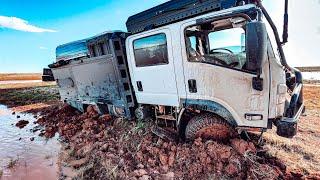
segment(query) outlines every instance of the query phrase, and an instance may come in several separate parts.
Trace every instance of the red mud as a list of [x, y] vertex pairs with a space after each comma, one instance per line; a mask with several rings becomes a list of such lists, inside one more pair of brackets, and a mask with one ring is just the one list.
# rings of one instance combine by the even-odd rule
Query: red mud
[[17, 122], [15, 126], [21, 129], [24, 128], [28, 123], [29, 125], [29, 121], [23, 120], [21, 120]]
[[83, 114], [66, 105], [62, 107], [58, 108], [49, 109], [43, 114], [45, 115], [36, 122], [45, 127], [43, 135], [48, 138], [52, 137], [58, 132], [64, 141], [68, 142], [68, 148], [74, 153], [65, 160], [74, 168], [82, 168], [81, 178], [96, 179], [209, 179], [230, 179], [286, 179], [303, 178], [300, 172], [290, 172], [280, 160], [273, 157], [268, 157], [266, 152], [261, 150], [252, 143], [238, 138], [230, 140], [230, 142], [224, 144], [213, 141], [205, 141], [198, 139], [191, 143], [179, 142], [181, 143], [170, 142], [163, 140], [151, 133], [151, 124], [147, 123], [135, 122], [112, 118], [110, 115], [99, 116], [97, 112], [90, 106], [87, 112]]

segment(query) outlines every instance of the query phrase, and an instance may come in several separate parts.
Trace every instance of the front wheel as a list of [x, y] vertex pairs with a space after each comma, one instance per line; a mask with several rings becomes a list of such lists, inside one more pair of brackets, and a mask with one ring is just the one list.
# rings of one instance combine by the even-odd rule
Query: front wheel
[[187, 140], [193, 140], [199, 137], [203, 139], [209, 139], [221, 141], [227, 140], [235, 136], [236, 134], [235, 130], [227, 121], [220, 117], [214, 114], [210, 113], [202, 113], [204, 114], [197, 115], [192, 118], [189, 122], [186, 128], [185, 134]]

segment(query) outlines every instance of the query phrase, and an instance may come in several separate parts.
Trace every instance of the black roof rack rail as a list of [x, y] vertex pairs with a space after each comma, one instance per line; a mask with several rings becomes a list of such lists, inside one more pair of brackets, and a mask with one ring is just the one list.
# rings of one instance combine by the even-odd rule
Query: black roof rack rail
[[222, 10], [222, 9], [226, 9], [237, 6], [239, 2], [244, 2], [245, 4], [254, 2], [256, 0], [172, 0], [165, 3], [159, 5], [130, 17], [128, 19], [126, 23], [127, 29], [129, 32], [133, 34], [159, 27], [176, 22], [189, 18], [197, 16], [205, 13]]

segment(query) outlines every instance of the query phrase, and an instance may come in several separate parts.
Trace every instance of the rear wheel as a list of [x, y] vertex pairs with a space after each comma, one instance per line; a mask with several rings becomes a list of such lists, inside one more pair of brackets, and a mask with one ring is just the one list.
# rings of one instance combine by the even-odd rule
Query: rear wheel
[[193, 140], [199, 137], [204, 138], [202, 139], [223, 140], [227, 140], [235, 136], [236, 134], [235, 130], [227, 121], [220, 117], [211, 113], [206, 113], [195, 116], [191, 119], [188, 124], [186, 128], [185, 134], [187, 140]]

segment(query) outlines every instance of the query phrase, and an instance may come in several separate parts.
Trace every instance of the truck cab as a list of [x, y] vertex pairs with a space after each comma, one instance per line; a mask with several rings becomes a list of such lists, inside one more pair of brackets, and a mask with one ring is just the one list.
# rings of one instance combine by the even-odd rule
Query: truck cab
[[[292, 105], [293, 92], [295, 88], [291, 89], [288, 85], [287, 77], [292, 75], [285, 68], [275, 54], [278, 47], [273, 47], [271, 41], [276, 41], [268, 36], [262, 10], [255, 4], [246, 4], [203, 14], [168, 24], [160, 25], [167, 17], [155, 17], [150, 24], [142, 23], [142, 28], [137, 25], [143, 16], [143, 12], [127, 21], [128, 30], [135, 33], [126, 39], [127, 52], [130, 74], [138, 105], [146, 107], [154, 106], [158, 118], [165, 120], [174, 119], [178, 121], [177, 126], [182, 128], [181, 133], [191, 128], [202, 129], [214, 125], [210, 120], [203, 120], [203, 116], [207, 119], [212, 117], [200, 114], [211, 114], [215, 119], [225, 121], [239, 132], [250, 129], [259, 129], [263, 131], [272, 127], [272, 123], [278, 126], [278, 134], [283, 136], [292, 137], [296, 132], [296, 121], [303, 109], [301, 89], [301, 83], [295, 81], [293, 85], [299, 90], [300, 102], [295, 104], [295, 113], [296, 119], [288, 113]], [[197, 114], [193, 120], [180, 119], [187, 110]], [[168, 113], [164, 109], [174, 109], [175, 113], [169, 112], [174, 118], [168, 118]], [[174, 9], [179, 12], [174, 16], [185, 16], [184, 10]], [[186, 134], [187, 138], [194, 138], [197, 132], [190, 135]], [[152, 9], [144, 12], [149, 14], [157, 9]], [[201, 11], [201, 5], [194, 11]], [[148, 27], [154, 27], [146, 30], [143, 26]], [[203, 136], [210, 136], [209, 132]], [[211, 7], [215, 5], [212, 0]]]

